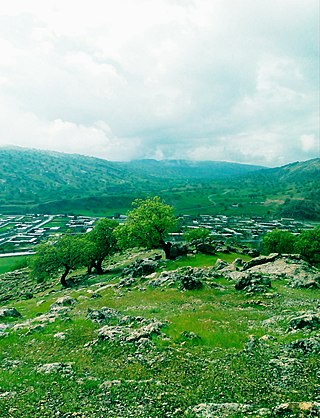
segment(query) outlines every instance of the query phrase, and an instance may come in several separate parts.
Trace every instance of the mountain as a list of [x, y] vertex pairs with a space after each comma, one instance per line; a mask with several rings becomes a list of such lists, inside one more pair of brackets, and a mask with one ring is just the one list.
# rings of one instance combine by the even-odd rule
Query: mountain
[[131, 170], [136, 170], [154, 178], [173, 178], [181, 180], [195, 180], [228, 178], [245, 174], [262, 169], [263, 167], [259, 166], [235, 163], [216, 161], [200, 161], [178, 160], [163, 160], [161, 161], [145, 159], [146, 160], [135, 160], [127, 163]]
[[143, 196], [147, 193], [154, 193], [168, 187], [179, 185], [188, 181], [198, 179], [209, 180], [230, 177], [256, 170], [262, 167], [223, 162], [156, 161], [152, 160], [127, 162], [112, 162], [97, 158], [21, 148], [1, 148], [0, 153], [0, 212], [53, 211], [70, 210], [71, 206], [77, 208], [86, 205], [81, 209], [90, 210], [90, 207], [100, 205], [119, 208], [128, 207], [133, 198]]
[[173, 160], [139, 160], [128, 162], [112, 162], [97, 158], [21, 148], [0, 148], [0, 213], [72, 213], [104, 216], [127, 212], [133, 199], [157, 194], [174, 207], [177, 213], [193, 214], [204, 213], [234, 215], [282, 216], [306, 219], [320, 219], [320, 159], [292, 163], [281, 167], [271, 168], [226, 162]]

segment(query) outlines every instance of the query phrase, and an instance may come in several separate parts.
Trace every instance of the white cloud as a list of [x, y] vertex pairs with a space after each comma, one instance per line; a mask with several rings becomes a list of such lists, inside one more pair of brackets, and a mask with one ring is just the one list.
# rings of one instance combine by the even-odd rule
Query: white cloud
[[261, 0], [243, 0], [240, 8], [238, 0], [93, 0], [89, 3], [84, 1], [40, 0], [12, 0], [2, 5], [0, 14], [0, 105], [4, 110], [0, 116], [0, 144], [23, 145], [98, 156], [109, 159], [152, 158], [187, 158], [232, 160], [272, 165], [320, 155], [317, 146], [319, 131], [318, 113], [319, 63], [317, 36], [319, 25], [317, 18], [319, 7], [316, 0]]

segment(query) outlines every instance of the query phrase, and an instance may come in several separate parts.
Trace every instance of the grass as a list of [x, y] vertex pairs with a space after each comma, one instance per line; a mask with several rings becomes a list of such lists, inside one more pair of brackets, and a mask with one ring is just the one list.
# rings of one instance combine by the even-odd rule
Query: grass
[[[246, 403], [269, 408], [284, 402], [318, 400], [319, 355], [290, 354], [287, 367], [277, 366], [277, 361], [288, 357], [283, 344], [315, 334], [309, 332], [287, 333], [288, 320], [300, 310], [313, 309], [320, 295], [320, 290], [289, 289], [284, 281], [274, 282], [270, 294], [259, 294], [248, 297], [245, 293], [236, 291], [232, 283], [224, 279], [216, 279], [223, 288], [211, 288], [207, 286], [200, 290], [182, 291], [177, 288], [150, 288], [138, 280], [132, 290], [116, 288], [120, 278], [111, 268], [110, 273], [100, 277], [90, 284], [81, 284], [78, 288], [63, 290], [52, 281], [52, 287], [35, 294], [33, 299], [15, 301], [14, 305], [23, 315], [22, 319], [13, 319], [13, 323], [36, 318], [47, 312], [59, 296], [68, 295], [77, 298], [77, 303], [68, 314], [42, 328], [30, 332], [25, 328], [0, 338], [0, 407], [4, 417], [50, 417], [61, 416], [67, 418], [75, 416], [92, 418], [113, 417], [172, 417], [193, 416], [184, 414], [188, 407], [207, 402], [231, 402]], [[88, 308], [98, 309], [104, 306], [116, 309], [123, 314], [168, 321], [163, 329], [164, 337], [153, 337], [154, 347], [106, 341], [93, 343], [97, 338], [97, 331], [102, 325], [87, 319]], [[214, 265], [216, 257], [197, 255], [167, 263], [166, 269], [186, 266], [201, 267]], [[48, 374], [38, 371], [41, 365], [54, 362], [73, 363], [70, 367]], [[273, 338], [248, 351], [246, 345], [252, 334], [257, 338], [267, 334]], [[265, 326], [263, 320], [279, 316], [274, 327]], [[234, 254], [218, 254], [219, 258], [231, 261], [240, 255]], [[119, 268], [128, 261], [119, 257], [113, 269], [119, 273]], [[110, 285], [99, 292], [100, 297], [92, 298], [88, 290], [93, 292], [105, 285]], [[65, 339], [56, 338], [56, 334], [63, 332]], [[199, 338], [187, 338], [195, 333]], [[262, 306], [251, 301], [263, 302]]]
[[15, 256], [11, 257], [0, 257], [0, 274], [15, 270], [20, 269], [26, 266], [28, 262], [30, 256]]

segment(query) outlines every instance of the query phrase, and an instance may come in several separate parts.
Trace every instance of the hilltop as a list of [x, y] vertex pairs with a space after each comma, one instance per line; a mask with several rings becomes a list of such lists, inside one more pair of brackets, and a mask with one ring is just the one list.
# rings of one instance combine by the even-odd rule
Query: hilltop
[[112, 162], [92, 157], [18, 148], [9, 149], [3, 148], [0, 151], [0, 213], [69, 213], [106, 216], [118, 213], [126, 213], [134, 199], [157, 194], [174, 207], [177, 213], [197, 214], [202, 213], [234, 215], [289, 217], [316, 220], [320, 219], [320, 158], [273, 168], [265, 168], [257, 166], [224, 162], [172, 160], [157, 161], [153, 160], [140, 160], [129, 162]]

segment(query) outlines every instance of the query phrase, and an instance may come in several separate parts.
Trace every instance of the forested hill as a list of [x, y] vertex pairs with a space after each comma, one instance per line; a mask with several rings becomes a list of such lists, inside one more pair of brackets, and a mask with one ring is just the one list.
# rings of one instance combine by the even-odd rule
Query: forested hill
[[129, 209], [133, 199], [157, 194], [175, 207], [177, 213], [197, 213], [201, 210], [210, 213], [224, 213], [228, 215], [265, 215], [272, 214], [293, 217], [320, 218], [320, 159], [294, 163], [281, 167], [269, 169], [251, 165], [222, 162], [199, 162], [179, 160], [140, 160], [129, 162], [112, 162], [97, 158], [21, 148], [0, 148], [0, 213], [76, 213], [103, 216], [107, 214], [124, 213]]
[[229, 163], [211, 162], [164, 161], [160, 162], [152, 160], [128, 162], [113, 162], [91, 157], [19, 148], [0, 148], [0, 212], [6, 211], [8, 207], [25, 205], [29, 206], [42, 204], [63, 199], [81, 199], [94, 196], [100, 197], [102, 196], [119, 195], [138, 196], [147, 192], [156, 192], [164, 187], [195, 179], [217, 179], [246, 173], [262, 167]]

